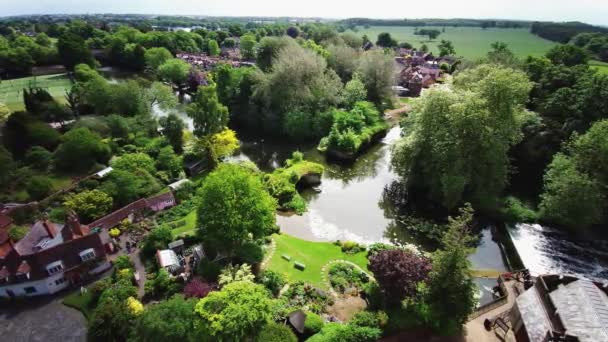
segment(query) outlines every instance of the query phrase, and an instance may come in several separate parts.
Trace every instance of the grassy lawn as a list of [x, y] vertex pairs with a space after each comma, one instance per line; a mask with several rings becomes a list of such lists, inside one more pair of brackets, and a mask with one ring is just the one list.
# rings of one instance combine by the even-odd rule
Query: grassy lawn
[[[358, 35], [366, 34], [372, 42], [375, 42], [379, 33], [388, 32], [392, 35], [392, 37], [400, 42], [408, 42], [418, 48], [425, 43], [434, 54], [438, 54], [437, 46], [443, 38], [453, 42], [457, 55], [462, 56], [468, 59], [477, 59], [485, 56], [490, 49], [490, 45], [494, 42], [499, 41], [507, 43], [510, 49], [519, 57], [526, 57], [529, 55], [538, 56], [542, 55], [556, 44], [532, 34], [527, 28], [514, 29], [494, 28], [485, 30], [475, 27], [446, 27], [444, 32], [439, 35], [434, 41], [429, 42], [427, 37], [414, 35], [414, 27], [371, 26], [367, 29], [359, 27]], [[427, 29], [435, 28], [441, 31], [443, 27], [420, 27]]]
[[179, 237], [190, 236], [194, 235], [196, 232], [196, 209], [187, 215], [181, 220], [185, 220], [185, 225], [179, 227], [172, 230], [172, 235], [174, 239]]
[[3, 80], [0, 84], [0, 102], [4, 103], [13, 111], [23, 110], [24, 109], [22, 89], [30, 87], [39, 87], [45, 89], [59, 102], [65, 102], [65, 97], [64, 96], [67, 89], [71, 88], [71, 81], [66, 74], [57, 74], [53, 75], [37, 76], [8, 80]]
[[608, 74], [608, 63], [594, 60], [592, 61], [590, 61], [589, 64], [591, 67], [592, 68], [597, 70], [601, 73], [604, 74]]
[[[268, 269], [284, 274], [291, 281], [305, 281], [321, 287], [327, 286], [322, 282], [321, 273], [322, 267], [330, 261], [338, 259], [350, 261], [367, 270], [367, 253], [363, 252], [352, 255], [346, 254], [342, 252], [340, 247], [328, 242], [312, 242], [303, 240], [284, 234], [272, 236], [276, 243], [276, 249], [267, 266]], [[294, 267], [295, 261], [305, 264], [306, 268], [302, 272]], [[281, 257], [285, 254], [291, 257], [291, 261], [287, 261]]]
[[73, 308], [82, 312], [86, 319], [90, 319], [92, 312], [94, 308], [93, 306], [91, 294], [88, 292], [81, 294], [80, 291], [76, 291], [63, 299], [63, 304], [69, 307]]

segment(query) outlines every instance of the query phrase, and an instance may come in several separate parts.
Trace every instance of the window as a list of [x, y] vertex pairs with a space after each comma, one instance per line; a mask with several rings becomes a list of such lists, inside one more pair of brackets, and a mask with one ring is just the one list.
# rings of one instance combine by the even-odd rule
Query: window
[[55, 285], [57, 286], [62, 284], [66, 282], [67, 281], [65, 277], [64, 279], [63, 277], [55, 281]]
[[94, 259], [96, 256], [95, 252], [93, 248], [89, 248], [79, 253], [80, 257], [83, 262]]
[[63, 269], [63, 265], [61, 261], [57, 261], [47, 265], [47, 267], [46, 268], [49, 275], [52, 275], [62, 271]]
[[24, 290], [26, 294], [32, 294], [37, 292], [36, 288], [34, 287], [28, 287], [24, 288]]

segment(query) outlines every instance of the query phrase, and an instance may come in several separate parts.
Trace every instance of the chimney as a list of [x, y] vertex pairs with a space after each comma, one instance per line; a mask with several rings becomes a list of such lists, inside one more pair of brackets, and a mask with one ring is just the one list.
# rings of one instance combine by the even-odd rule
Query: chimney
[[66, 222], [66, 228], [70, 230], [74, 236], [80, 236], [80, 237], [85, 235], [83, 231], [77, 215], [73, 210], [71, 210], [67, 213]]
[[54, 224], [47, 219], [45, 219], [42, 223], [49, 237], [54, 238], [56, 235]]

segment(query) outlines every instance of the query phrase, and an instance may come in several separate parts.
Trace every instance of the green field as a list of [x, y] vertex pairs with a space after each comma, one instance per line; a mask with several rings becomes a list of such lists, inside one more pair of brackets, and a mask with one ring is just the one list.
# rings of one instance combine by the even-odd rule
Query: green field
[[600, 73], [608, 75], [608, 63], [594, 60], [589, 62], [592, 68], [598, 70]]
[[[438, 53], [437, 45], [443, 39], [452, 41], [456, 50], [457, 55], [472, 60], [484, 57], [491, 47], [489, 46], [494, 42], [499, 41], [507, 43], [510, 49], [519, 57], [526, 57], [529, 55], [538, 56], [542, 55], [551, 48], [557, 44], [544, 39], [530, 33], [528, 29], [503, 29], [501, 28], [483, 29], [475, 27], [448, 27], [433, 41], [428, 42], [428, 37], [414, 35], [415, 27], [373, 26], [367, 29], [360, 27], [358, 33], [361, 35], [367, 35], [371, 41], [375, 43], [378, 35], [383, 32], [389, 32], [393, 38], [400, 42], [408, 42], [418, 49], [422, 44], [426, 44], [434, 54]], [[442, 32], [442, 27], [420, 27], [427, 29], [437, 29]]]
[[61, 102], [65, 101], [65, 93], [71, 86], [71, 81], [66, 74], [57, 74], [53, 75], [37, 76], [8, 80], [2, 80], [0, 83], [0, 102], [4, 103], [13, 111], [22, 110], [24, 109], [23, 98], [23, 89], [30, 87], [37, 87], [45, 89], [57, 100]]
[[[367, 270], [367, 252], [362, 252], [352, 255], [346, 254], [342, 252], [340, 247], [328, 242], [314, 242], [302, 240], [285, 234], [272, 236], [276, 244], [276, 249], [267, 266], [268, 269], [278, 272], [286, 276], [289, 281], [305, 281], [321, 287], [326, 287], [322, 280], [321, 274], [323, 266], [333, 260], [345, 260], [353, 262], [362, 268]], [[296, 261], [306, 265], [305, 270], [301, 271], [293, 267]], [[291, 257], [291, 261], [284, 260], [281, 255], [287, 255]]]

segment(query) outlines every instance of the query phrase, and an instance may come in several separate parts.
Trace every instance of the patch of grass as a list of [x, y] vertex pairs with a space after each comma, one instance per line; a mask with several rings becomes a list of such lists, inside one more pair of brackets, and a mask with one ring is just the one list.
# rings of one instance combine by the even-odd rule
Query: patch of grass
[[88, 319], [86, 320], [90, 319], [93, 309], [94, 311], [93, 300], [92, 295], [88, 292], [81, 294], [79, 290], [74, 292], [63, 299], [63, 304], [67, 306], [75, 309], [79, 311]]
[[[439, 37], [432, 41], [428, 41], [428, 37], [422, 36], [414, 35], [414, 27], [371, 26], [367, 29], [359, 27], [358, 35], [367, 35], [370, 40], [375, 43], [378, 35], [383, 32], [389, 32], [393, 38], [401, 42], [408, 42], [418, 49], [422, 44], [426, 44], [435, 55], [439, 55], [437, 46], [442, 39], [449, 40], [454, 44], [457, 56], [461, 56], [467, 59], [473, 60], [484, 57], [491, 48], [490, 46], [493, 42], [500, 41], [506, 43], [516, 56], [524, 58], [529, 55], [536, 56], [544, 55], [548, 50], [557, 44], [534, 35], [526, 28], [509, 29], [501, 28], [489, 28], [484, 30], [477, 27], [446, 27]], [[423, 27], [426, 29], [437, 29], [441, 32], [444, 27]]]
[[52, 75], [35, 76], [9, 80], [3, 80], [0, 84], [0, 102], [4, 103], [13, 111], [24, 110], [23, 95], [23, 89], [30, 87], [38, 87], [47, 90], [56, 101], [63, 103], [65, 102], [65, 92], [71, 87], [72, 83], [66, 74], [56, 74]]
[[590, 60], [589, 64], [591, 67], [591, 68], [596, 70], [603, 74], [608, 74], [608, 63], [595, 60], [591, 61]]
[[177, 228], [172, 230], [172, 235], [174, 239], [179, 237], [192, 236], [196, 234], [196, 221], [197, 219], [196, 214], [196, 210], [193, 210], [181, 220], [185, 221], [185, 224]]
[[[327, 284], [322, 281], [322, 267], [332, 260], [345, 260], [350, 261], [367, 270], [367, 257], [365, 252], [350, 255], [342, 252], [341, 247], [329, 242], [314, 242], [302, 240], [285, 234], [273, 235], [276, 245], [276, 249], [266, 268], [282, 274], [290, 281], [304, 281], [323, 288], [327, 288]], [[295, 261], [305, 264], [306, 268], [302, 271], [295, 268], [294, 265]], [[292, 260], [288, 261], [282, 258], [284, 254], [290, 256]]]

